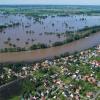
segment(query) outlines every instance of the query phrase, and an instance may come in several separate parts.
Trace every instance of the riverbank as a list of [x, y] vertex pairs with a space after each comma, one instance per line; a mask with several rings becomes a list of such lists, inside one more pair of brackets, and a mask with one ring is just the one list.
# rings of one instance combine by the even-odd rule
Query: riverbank
[[77, 50], [77, 52], [90, 48], [99, 44], [100, 44], [100, 32], [96, 33], [92, 35], [87, 38], [84, 38], [73, 42], [68, 44], [66, 44], [62, 46], [53, 47], [45, 49], [42, 49], [30, 51], [17, 52], [7, 53], [0, 53], [0, 63], [14, 63], [25, 62], [29, 62], [38, 61], [42, 59], [51, 58], [57, 56], [58, 56], [67, 52], [72, 53], [76, 52]]

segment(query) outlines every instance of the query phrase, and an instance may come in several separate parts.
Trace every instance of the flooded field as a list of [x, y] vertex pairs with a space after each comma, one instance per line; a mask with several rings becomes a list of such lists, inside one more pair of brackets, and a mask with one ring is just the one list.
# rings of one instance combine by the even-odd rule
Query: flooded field
[[0, 31], [0, 49], [9, 48], [17, 48], [19, 47], [27, 49], [34, 44], [42, 43], [47, 45], [52, 46], [53, 43], [66, 40], [69, 36], [69, 33], [67, 32], [72, 31], [74, 33], [80, 29], [82, 29], [86, 27], [89, 27], [96, 26], [100, 25], [100, 16], [96, 16], [78, 15], [60, 16], [46, 16], [38, 20], [34, 17], [28, 16], [23, 15], [25, 14], [14, 14], [16, 15], [8, 14], [0, 14], [0, 26], [5, 26], [7, 27], [1, 30]]

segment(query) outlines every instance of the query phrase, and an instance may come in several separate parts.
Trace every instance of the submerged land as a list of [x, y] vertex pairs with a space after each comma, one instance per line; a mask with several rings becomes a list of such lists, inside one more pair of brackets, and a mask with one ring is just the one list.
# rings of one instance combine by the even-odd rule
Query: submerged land
[[100, 98], [100, 6], [71, 6], [61, 5], [57, 6], [45, 5], [11, 5], [13, 6], [6, 5], [2, 5], [0, 8], [0, 100], [99, 100]]
[[49, 6], [51, 5], [46, 6], [46, 5], [42, 6], [36, 5], [38, 6], [21, 6], [15, 5], [17, 6], [1, 6], [0, 9], [0, 52], [11, 52], [28, 51], [30, 50], [43, 49], [58, 46], [69, 43], [73, 41], [78, 40], [82, 38], [87, 37], [90, 35], [100, 31], [100, 19], [99, 12], [100, 8], [97, 6], [90, 7], [86, 6]]

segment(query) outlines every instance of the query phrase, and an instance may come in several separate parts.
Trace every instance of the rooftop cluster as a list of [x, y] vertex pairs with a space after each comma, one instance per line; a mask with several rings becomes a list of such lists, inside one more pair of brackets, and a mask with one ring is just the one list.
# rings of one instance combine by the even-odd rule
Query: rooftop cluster
[[99, 97], [98, 96], [97, 94], [100, 94], [100, 51], [100, 45], [98, 46], [88, 50], [83, 51], [79, 53], [74, 54], [69, 56], [62, 57], [52, 60], [46, 60], [44, 61], [31, 64], [24, 64], [2, 65], [0, 65], [4, 67], [0, 67], [2, 69], [0, 73], [0, 83], [1, 85], [10, 81], [20, 78], [25, 78], [25, 79], [22, 83], [22, 89], [18, 98], [22, 98], [24, 100], [28, 99], [31, 100], [52, 100], [67, 100], [65, 99], [72, 100], [85, 100], [95, 98]]

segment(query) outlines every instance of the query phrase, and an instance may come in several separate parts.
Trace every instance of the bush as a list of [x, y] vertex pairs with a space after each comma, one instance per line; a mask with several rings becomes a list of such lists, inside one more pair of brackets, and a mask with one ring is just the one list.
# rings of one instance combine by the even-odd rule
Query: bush
[[31, 46], [30, 49], [30, 50], [43, 49], [48, 48], [48, 46], [44, 44], [35, 44]]
[[56, 42], [51, 45], [53, 46], [60, 46], [64, 44], [63, 42]]

